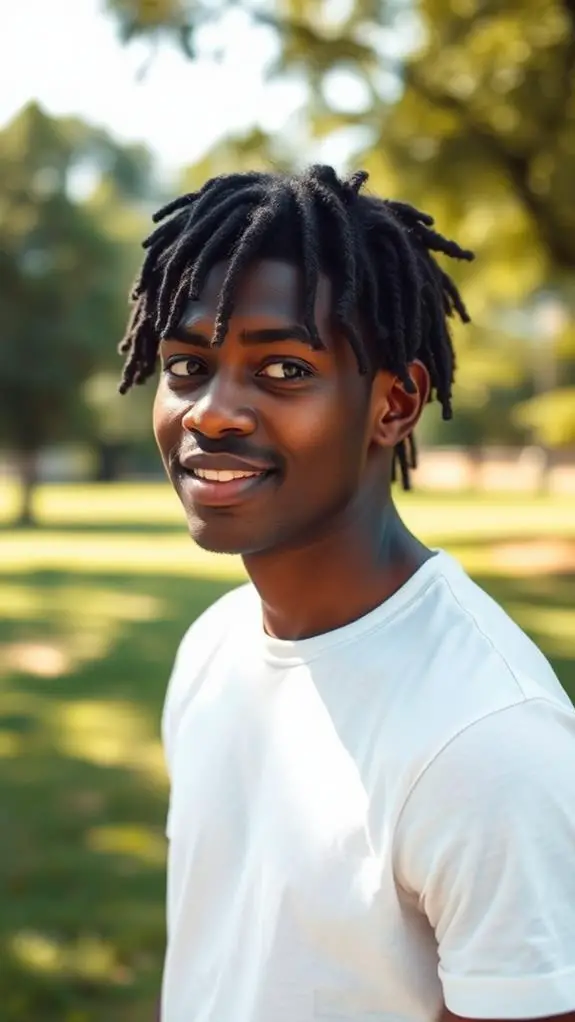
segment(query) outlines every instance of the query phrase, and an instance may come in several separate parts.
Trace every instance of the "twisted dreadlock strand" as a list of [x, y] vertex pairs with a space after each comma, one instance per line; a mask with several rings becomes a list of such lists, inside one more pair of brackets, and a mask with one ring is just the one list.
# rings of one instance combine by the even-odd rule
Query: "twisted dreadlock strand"
[[348, 177], [344, 183], [344, 188], [350, 189], [353, 193], [358, 194], [365, 183], [367, 182], [369, 175], [367, 171], [362, 170], [355, 172]]
[[[409, 347], [415, 345], [415, 351], [420, 347], [422, 335], [422, 317], [423, 309], [421, 301], [410, 301], [410, 294], [419, 292], [420, 284], [417, 257], [409, 236], [402, 226], [401, 217], [390, 202], [382, 202], [381, 207], [382, 229], [384, 228], [399, 257], [398, 270], [396, 276], [397, 285], [401, 291], [405, 328], [399, 335], [397, 341], [397, 358], [404, 365], [409, 359]], [[404, 384], [410, 387], [406, 379], [402, 377]]]
[[233, 236], [240, 224], [244, 223], [246, 213], [250, 208], [246, 203], [235, 207], [228, 217], [221, 224], [203, 248], [194, 268], [189, 266], [184, 269], [181, 275], [180, 283], [169, 305], [168, 315], [165, 321], [160, 324], [161, 335], [169, 336], [181, 319], [187, 301], [196, 299], [212, 264], [212, 256], [214, 251], [221, 250], [222, 245]]
[[320, 265], [320, 255], [317, 236], [317, 219], [313, 199], [295, 182], [292, 186], [294, 200], [299, 216], [301, 224], [304, 297], [304, 325], [310, 335], [314, 348], [320, 348], [324, 346], [319, 335], [314, 313]]
[[470, 250], [463, 249], [455, 242], [445, 238], [437, 232], [424, 224], [415, 224], [414, 230], [418, 238], [429, 252], [438, 252], [453, 258], [470, 261], [475, 257]]
[[230, 262], [222, 287], [220, 299], [216, 315], [214, 330], [214, 344], [218, 345], [222, 343], [226, 335], [230, 316], [232, 311], [235, 289], [241, 271], [250, 260], [273, 225], [277, 216], [281, 214], [289, 203], [290, 195], [286, 190], [282, 191], [278, 190], [271, 198], [270, 204], [262, 205], [254, 215], [251, 222], [245, 231]]
[[157, 340], [152, 329], [145, 296], [142, 296], [135, 306], [129, 323], [127, 332], [119, 346], [120, 352], [127, 355], [119, 387], [120, 394], [125, 394], [134, 384], [143, 383], [147, 377], [153, 372], [157, 350]]
[[451, 279], [443, 270], [439, 270], [441, 282], [445, 296], [449, 298], [451, 305], [451, 315], [455, 309], [463, 323], [470, 323], [470, 317], [467, 309], [455, 285]]
[[[227, 233], [225, 229], [228, 211], [237, 222], [238, 196], [226, 194], [226, 189], [221, 201], [212, 206], [202, 219], [200, 204], [195, 215], [193, 209], [188, 223], [167, 263], [164, 277], [158, 298], [158, 315], [156, 325], [161, 337], [168, 328], [168, 323], [172, 318], [170, 313], [175, 301], [169, 297], [178, 289], [180, 297], [189, 284], [190, 298], [194, 298], [194, 268], [189, 264], [188, 254], [190, 247], [197, 247], [208, 260], [211, 253], [217, 250], [214, 244], [213, 229], [218, 228], [220, 240], [225, 240]], [[246, 189], [242, 197], [246, 200], [261, 197], [261, 188], [254, 186]], [[169, 309], [167, 317], [161, 314], [162, 309]], [[208, 253], [201, 251], [209, 246]]]
[[434, 217], [421, 211], [412, 205], [398, 200], [389, 200], [388, 205], [394, 212], [399, 219], [408, 227], [413, 228], [420, 224], [431, 226], [434, 224]]
[[[152, 221], [157, 224], [175, 212], [179, 212], [193, 203], [202, 192], [191, 192], [176, 198], [163, 206], [152, 215]], [[204, 191], [213, 183], [209, 180], [203, 187], [202, 191]]]
[[[323, 347], [314, 314], [319, 274], [324, 272], [332, 284], [334, 319], [351, 344], [360, 372], [390, 371], [397, 376], [407, 390], [415, 389], [408, 368], [418, 358], [428, 370], [431, 385], [429, 399], [439, 401], [444, 419], [450, 418], [455, 358], [448, 323], [455, 314], [465, 323], [470, 318], [453, 279], [437, 264], [435, 255], [470, 261], [472, 253], [435, 231], [433, 218], [408, 203], [381, 199], [361, 191], [369, 176], [361, 170], [341, 181], [331, 166], [315, 166], [300, 175], [255, 172], [225, 175], [209, 179], [202, 188], [168, 202], [152, 218], [158, 225], [144, 242], [146, 256], [131, 291], [132, 313], [120, 350], [126, 356], [120, 387], [122, 393], [154, 374], [160, 338], [175, 329], [184, 314], [187, 301], [199, 297], [209, 272], [217, 262], [228, 261], [217, 310], [213, 341], [220, 344], [225, 338], [241, 273], [257, 258], [280, 258], [301, 266], [305, 325], [315, 347]], [[417, 454], [414, 437], [410, 434], [395, 447], [391, 473], [408, 489]]]
[[152, 218], [153, 222], [158, 223], [173, 213], [181, 210], [202, 198], [214, 188], [220, 190], [224, 181], [227, 189], [232, 188], [238, 185], [251, 183], [260, 180], [264, 175], [259, 171], [226, 175], [225, 179], [219, 176], [208, 179], [198, 191], [185, 194], [170, 201], [153, 214]]
[[[347, 334], [358, 363], [359, 371], [363, 374], [368, 371], [368, 360], [366, 356], [366, 349], [353, 318], [357, 305], [357, 294], [356, 242], [341, 194], [341, 184], [335, 179], [338, 186], [338, 195], [331, 190], [331, 175], [335, 175], [331, 168], [320, 167], [311, 169], [319, 171], [319, 176], [310, 180], [310, 184], [318, 199], [330, 210], [338, 236], [338, 249], [343, 255], [343, 278], [341, 294], [335, 305], [334, 313], [337, 321]], [[326, 174], [326, 170], [332, 173]]]

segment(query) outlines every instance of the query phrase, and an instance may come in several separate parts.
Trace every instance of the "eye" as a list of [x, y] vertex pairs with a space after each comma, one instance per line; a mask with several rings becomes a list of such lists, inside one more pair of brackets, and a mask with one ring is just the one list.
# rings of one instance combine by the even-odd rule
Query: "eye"
[[261, 369], [258, 375], [276, 380], [297, 381], [310, 377], [312, 373], [311, 369], [293, 360], [281, 360], [269, 363]]
[[204, 368], [203, 363], [197, 359], [186, 356], [174, 356], [167, 360], [163, 369], [172, 376], [183, 378], [198, 375]]

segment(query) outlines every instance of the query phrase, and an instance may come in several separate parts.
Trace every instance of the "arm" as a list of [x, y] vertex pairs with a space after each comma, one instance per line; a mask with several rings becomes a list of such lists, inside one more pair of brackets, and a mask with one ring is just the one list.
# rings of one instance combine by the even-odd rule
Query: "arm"
[[528, 701], [490, 715], [463, 731], [430, 764], [411, 793], [398, 826], [396, 867], [398, 882], [417, 900], [436, 936], [445, 1007], [441, 1022], [463, 1019], [512, 1020], [575, 1018], [575, 713], [541, 699]]

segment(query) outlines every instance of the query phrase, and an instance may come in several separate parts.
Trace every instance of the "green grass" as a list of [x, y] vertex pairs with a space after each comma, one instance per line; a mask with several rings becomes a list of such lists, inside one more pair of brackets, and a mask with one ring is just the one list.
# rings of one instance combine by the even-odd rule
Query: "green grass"
[[[159, 739], [159, 720], [166, 680], [178, 641], [193, 617], [242, 577], [241, 565], [233, 558], [213, 558], [196, 549], [187, 538], [179, 508], [167, 485], [103, 487], [44, 487], [37, 502], [43, 529], [17, 532], [8, 527], [16, 496], [7, 486], [0, 493], [0, 818], [3, 825], [0, 846], [0, 1022], [145, 1022], [152, 1017], [159, 986], [164, 940], [164, 882], [166, 786]], [[462, 558], [481, 584], [506, 606], [551, 657], [569, 693], [575, 696], [575, 573], [565, 569], [540, 575], [529, 571], [530, 547], [512, 563], [500, 546], [521, 541], [575, 539], [575, 517], [570, 500], [413, 496], [401, 500], [408, 523], [432, 544], [446, 547]]]

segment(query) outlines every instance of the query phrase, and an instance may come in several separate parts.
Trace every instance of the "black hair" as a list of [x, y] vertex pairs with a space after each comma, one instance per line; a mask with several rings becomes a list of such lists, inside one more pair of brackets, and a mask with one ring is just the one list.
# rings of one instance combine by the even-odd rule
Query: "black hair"
[[[369, 175], [361, 170], [342, 181], [332, 167], [317, 165], [300, 174], [254, 172], [229, 174], [211, 178], [199, 191], [183, 195], [161, 208], [152, 219], [161, 225], [142, 243], [147, 253], [131, 293], [132, 315], [119, 351], [127, 356], [119, 389], [123, 394], [155, 373], [160, 338], [169, 336], [180, 320], [189, 301], [197, 298], [214, 263], [229, 260], [219, 299], [212, 343], [219, 345], [225, 339], [239, 275], [253, 258], [285, 258], [302, 266], [305, 323], [315, 348], [323, 347], [313, 316], [319, 271], [324, 271], [332, 282], [334, 298], [333, 322], [349, 337], [361, 374], [386, 369], [396, 374], [411, 393], [415, 389], [407, 367], [417, 357], [427, 368], [431, 381], [430, 399], [438, 399], [444, 419], [452, 418], [451, 394], [456, 362], [447, 318], [456, 313], [464, 323], [470, 320], [455, 283], [436, 263], [434, 252], [469, 261], [474, 254], [433, 230], [434, 218], [408, 204], [360, 192]], [[410, 489], [410, 468], [416, 465], [416, 446], [412, 435], [396, 446], [393, 461], [393, 480], [399, 468], [404, 489]]]

